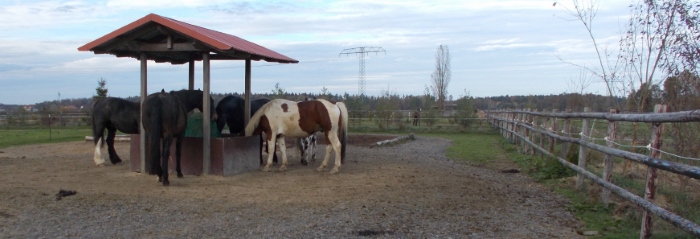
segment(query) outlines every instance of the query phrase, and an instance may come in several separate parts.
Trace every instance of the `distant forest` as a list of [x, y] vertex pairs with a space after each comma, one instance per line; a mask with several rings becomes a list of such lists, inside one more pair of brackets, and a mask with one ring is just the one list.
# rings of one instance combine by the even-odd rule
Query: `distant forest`
[[[509, 109], [533, 109], [550, 111], [554, 109], [561, 111], [569, 109], [575, 112], [583, 111], [583, 107], [591, 107], [593, 112], [603, 112], [611, 108], [617, 108], [623, 111], [627, 111], [626, 98], [614, 98], [592, 94], [574, 94], [568, 93], [556, 95], [502, 96], [484, 97], [466, 97], [472, 104], [473, 109], [484, 110]], [[386, 109], [386, 104], [382, 105], [387, 100], [392, 102], [389, 107], [393, 110], [404, 110], [413, 111], [419, 109], [427, 109], [434, 108], [435, 99], [430, 96], [416, 96], [412, 95], [400, 96], [396, 95], [374, 96], [365, 96], [328, 94], [296, 93], [279, 92], [267, 94], [254, 94], [251, 99], [266, 98], [282, 98], [299, 101], [309, 96], [327, 99], [334, 101], [345, 101], [350, 110], [356, 110], [371, 111], [379, 108]], [[70, 112], [81, 111], [89, 111], [92, 103], [92, 98], [79, 98], [77, 99], [66, 99], [41, 102], [32, 106], [34, 111], [66, 111]], [[242, 97], [239, 93], [213, 93], [212, 96], [216, 103], [227, 95], [238, 95]], [[0, 109], [11, 112], [17, 109], [20, 105], [0, 105]], [[454, 106], [458, 100], [448, 100], [445, 107]], [[140, 98], [133, 96], [125, 99], [136, 102]]]

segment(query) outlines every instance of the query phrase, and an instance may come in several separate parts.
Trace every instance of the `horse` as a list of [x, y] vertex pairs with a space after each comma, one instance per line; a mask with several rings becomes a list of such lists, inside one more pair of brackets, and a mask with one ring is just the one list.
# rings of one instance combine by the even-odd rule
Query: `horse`
[[[245, 100], [238, 96], [230, 95], [223, 98], [216, 106], [216, 111], [218, 115], [217, 124], [217, 128], [220, 134], [221, 133], [225, 125], [228, 125], [230, 133], [234, 135], [242, 133], [244, 128], [245, 128], [244, 117]], [[262, 99], [258, 99], [251, 101], [251, 115], [255, 114], [263, 105], [271, 100], [267, 99]], [[277, 163], [277, 156], [274, 152], [273, 158], [273, 162]], [[262, 165], [263, 161], [262, 156], [262, 150], [260, 156], [260, 164]], [[261, 139], [260, 144], [262, 149], [262, 141]]]
[[308, 161], [315, 162], [316, 158], [315, 150], [316, 146], [317, 138], [315, 133], [307, 137], [303, 138], [298, 138], [297, 141], [297, 147], [299, 151], [300, 156], [302, 165], [308, 165]]
[[[316, 158], [315, 150], [316, 146], [317, 138], [315, 132], [309, 136], [304, 138], [297, 138], [296, 143], [297, 148], [300, 156], [302, 165], [308, 165], [308, 161], [315, 162]], [[317, 97], [305, 97], [304, 101], [315, 100]], [[276, 163], [276, 159], [272, 159], [275, 161]]]
[[421, 109], [419, 108], [417, 112], [416, 110], [413, 114], [413, 126], [420, 126]]
[[93, 139], [95, 146], [94, 160], [95, 164], [99, 166], [104, 165], [105, 161], [101, 155], [101, 148], [104, 143], [104, 130], [107, 129], [107, 137], [105, 141], [107, 142], [109, 158], [112, 164], [117, 164], [122, 162], [114, 147], [114, 141], [116, 130], [129, 134], [139, 134], [139, 126], [138, 121], [140, 114], [140, 107], [139, 103], [126, 100], [119, 98], [107, 97], [94, 101], [92, 107], [92, 123]]
[[262, 171], [268, 172], [272, 161], [272, 153], [275, 149], [275, 141], [279, 145], [282, 156], [282, 163], [279, 170], [284, 171], [287, 165], [286, 149], [284, 137], [307, 137], [322, 129], [328, 143], [324, 160], [316, 171], [323, 172], [328, 162], [331, 152], [335, 152], [335, 162], [331, 174], [338, 173], [345, 155], [347, 132], [348, 110], [343, 102], [332, 102], [322, 99], [298, 102], [282, 99], [273, 99], [256, 112], [251, 118], [245, 129], [245, 136], [260, 135], [263, 131], [266, 135], [266, 141], [268, 145], [268, 160]]
[[[216, 109], [218, 116], [217, 123], [217, 128], [220, 134], [226, 124], [228, 126], [231, 134], [238, 134], [242, 133], [245, 126], [244, 119], [245, 100], [238, 96], [230, 95], [225, 97], [217, 104]], [[259, 99], [251, 101], [251, 115], [258, 111], [263, 105], [270, 101], [269, 99]]]
[[[158, 175], [158, 180], [165, 186], [169, 186], [168, 173], [168, 161], [170, 154], [170, 148], [173, 138], [175, 138], [176, 154], [176, 171], [178, 177], [183, 177], [180, 166], [181, 150], [181, 146], [187, 126], [187, 114], [191, 109], [198, 108], [201, 112], [203, 108], [203, 92], [199, 90], [188, 90], [172, 91], [166, 94], [164, 90], [159, 93], [154, 93], [147, 96], [142, 105], [144, 112], [142, 119], [143, 125], [150, 142], [149, 153], [146, 161], [148, 173]], [[211, 116], [214, 121], [218, 118], [214, 108], [213, 99], [210, 97]], [[162, 148], [160, 147], [162, 138]]]

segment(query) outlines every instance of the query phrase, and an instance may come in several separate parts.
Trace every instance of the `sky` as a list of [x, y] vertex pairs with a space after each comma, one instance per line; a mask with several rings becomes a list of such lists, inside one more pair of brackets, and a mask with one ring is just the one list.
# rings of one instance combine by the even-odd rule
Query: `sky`
[[[335, 0], [247, 1], [219, 0], [138, 0], [55, 1], [3, 0], [0, 4], [0, 104], [30, 104], [63, 99], [92, 97], [100, 79], [106, 80], [110, 97], [138, 96], [140, 88], [140, 69], [138, 60], [78, 51], [77, 48], [151, 13], [240, 37], [297, 60], [299, 64], [283, 64], [259, 61], [252, 62], [252, 93], [271, 93], [276, 84], [288, 92], [319, 94], [324, 88], [333, 94], [358, 94], [359, 55], [341, 55], [344, 49], [360, 47], [381, 47], [385, 52], [368, 54], [365, 58], [365, 94], [377, 96], [386, 93], [401, 95], [422, 95], [431, 83], [431, 75], [435, 68], [435, 54], [440, 45], [448, 46], [451, 58], [451, 79], [447, 93], [456, 99], [465, 95], [477, 97], [509, 95], [545, 95], [576, 92], [606, 94], [604, 82], [595, 81], [587, 87], [580, 87], [581, 70], [573, 64], [595, 67], [599, 62], [590, 36], [580, 21], [574, 21], [565, 9], [573, 9], [571, 1], [535, 0], [441, 0], [419, 1]], [[593, 35], [602, 47], [616, 50], [622, 28], [627, 22], [630, 0], [607, 0], [599, 2], [597, 14], [593, 24]], [[216, 93], [244, 92], [244, 61], [213, 61], [211, 68], [211, 92]], [[188, 66], [152, 62], [148, 64], [148, 91], [187, 89]], [[202, 63], [196, 62], [195, 88], [202, 88]]]

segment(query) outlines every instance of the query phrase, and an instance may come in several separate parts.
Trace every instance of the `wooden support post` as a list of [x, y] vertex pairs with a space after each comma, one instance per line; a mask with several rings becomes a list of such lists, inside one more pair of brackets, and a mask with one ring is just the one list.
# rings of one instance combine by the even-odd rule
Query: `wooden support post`
[[203, 136], [202, 141], [203, 145], [202, 152], [203, 161], [202, 165], [203, 169], [203, 174], [210, 174], [211, 152], [211, 130], [210, 126], [212, 113], [210, 108], [211, 104], [209, 100], [210, 98], [210, 56], [209, 52], [203, 52], [203, 109], [203, 125], [202, 123]]
[[[660, 153], [659, 151], [662, 145], [662, 140], [663, 132], [664, 128], [662, 123], [654, 123], [651, 140], [651, 145], [650, 154], [649, 154], [651, 158], [659, 158]], [[654, 202], [657, 187], [656, 184], [657, 175], [656, 168], [648, 166], [648, 170], [647, 177], [645, 194], [644, 195], [646, 200]], [[641, 231], [640, 238], [645, 239], [651, 238], [652, 234], [652, 216], [646, 211], [644, 211]], [[666, 105], [656, 104], [654, 111], [656, 113], [666, 113], [667, 109]]]
[[[557, 118], [556, 117], [552, 117], [552, 120], [550, 129], [552, 133], [556, 134], [557, 127], [556, 126], [557, 122]], [[552, 154], [554, 154], [554, 148], [555, 140], [553, 137], [549, 137], [549, 152]], [[556, 113], [558, 109], [554, 109], [553, 108], [552, 113]]]
[[[571, 122], [570, 118], [567, 117], [564, 122], [564, 125], [562, 130], [565, 137], [570, 137], [571, 127]], [[561, 152], [561, 156], [559, 157], [566, 159], [568, 155], [570, 149], [571, 143], [565, 142], [563, 142], [562, 145]], [[572, 113], [572, 109], [567, 109], [566, 112], [567, 114]]]
[[189, 71], [188, 84], [188, 89], [190, 90], [194, 90], [195, 71], [195, 63], [194, 58], [190, 58], [188, 67]]
[[250, 119], [251, 115], [251, 108], [250, 103], [251, 99], [251, 59], [246, 59], [245, 62], [245, 93], [244, 98], [245, 102], [244, 111], [244, 126], [245, 124], [246, 126]]
[[[616, 132], [617, 127], [618, 123], [615, 121], [609, 121], [608, 124], [607, 143], [607, 147], [611, 148], [615, 148]], [[606, 182], [610, 182], [613, 168], [613, 156], [609, 154], [605, 154], [604, 167], [603, 177]], [[610, 190], [603, 188], [601, 195], [602, 200], [606, 208], [609, 206], [610, 200]], [[610, 109], [609, 114], [616, 114], [620, 112], [616, 109]]]
[[[587, 150], [586, 146], [580, 145], [579, 150], [579, 160], [578, 165], [581, 169], [586, 170]], [[589, 129], [589, 124], [590, 120], [584, 117], [582, 124], [581, 141], [586, 142], [589, 140], [589, 136], [590, 132]], [[584, 179], [584, 175], [579, 173], [577, 178], [576, 187], [577, 190], [581, 191], [585, 189]], [[583, 112], [590, 112], [590, 107], [585, 107]]]
[[[142, 120], [143, 116], [143, 107], [140, 107], [139, 127], [140, 129], [140, 158], [141, 156], [140, 165], [140, 173], [147, 173], [146, 163], [146, 142], [147, 142], [145, 130], [144, 129]], [[142, 52], [140, 55], [140, 84], [141, 88], [140, 93], [140, 106], [142, 106], [146, 98], [147, 94], [147, 58], [146, 54]]]

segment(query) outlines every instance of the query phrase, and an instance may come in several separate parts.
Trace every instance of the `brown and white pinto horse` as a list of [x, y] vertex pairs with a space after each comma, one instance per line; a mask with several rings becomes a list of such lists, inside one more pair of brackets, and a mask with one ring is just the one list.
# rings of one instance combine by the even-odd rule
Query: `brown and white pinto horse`
[[276, 141], [282, 155], [282, 163], [280, 167], [280, 171], [286, 170], [287, 162], [286, 148], [284, 137], [292, 137], [296, 138], [307, 137], [318, 131], [322, 131], [326, 137], [328, 144], [323, 162], [317, 171], [322, 172], [326, 167], [332, 151], [336, 152], [334, 166], [330, 173], [334, 174], [338, 172], [342, 162], [344, 161], [346, 144], [348, 113], [344, 103], [340, 102], [332, 102], [322, 99], [298, 102], [282, 99], [275, 99], [266, 104], [252, 116], [244, 131], [246, 136], [258, 135], [265, 132], [268, 149], [268, 160], [262, 171], [268, 171], [271, 164]]

